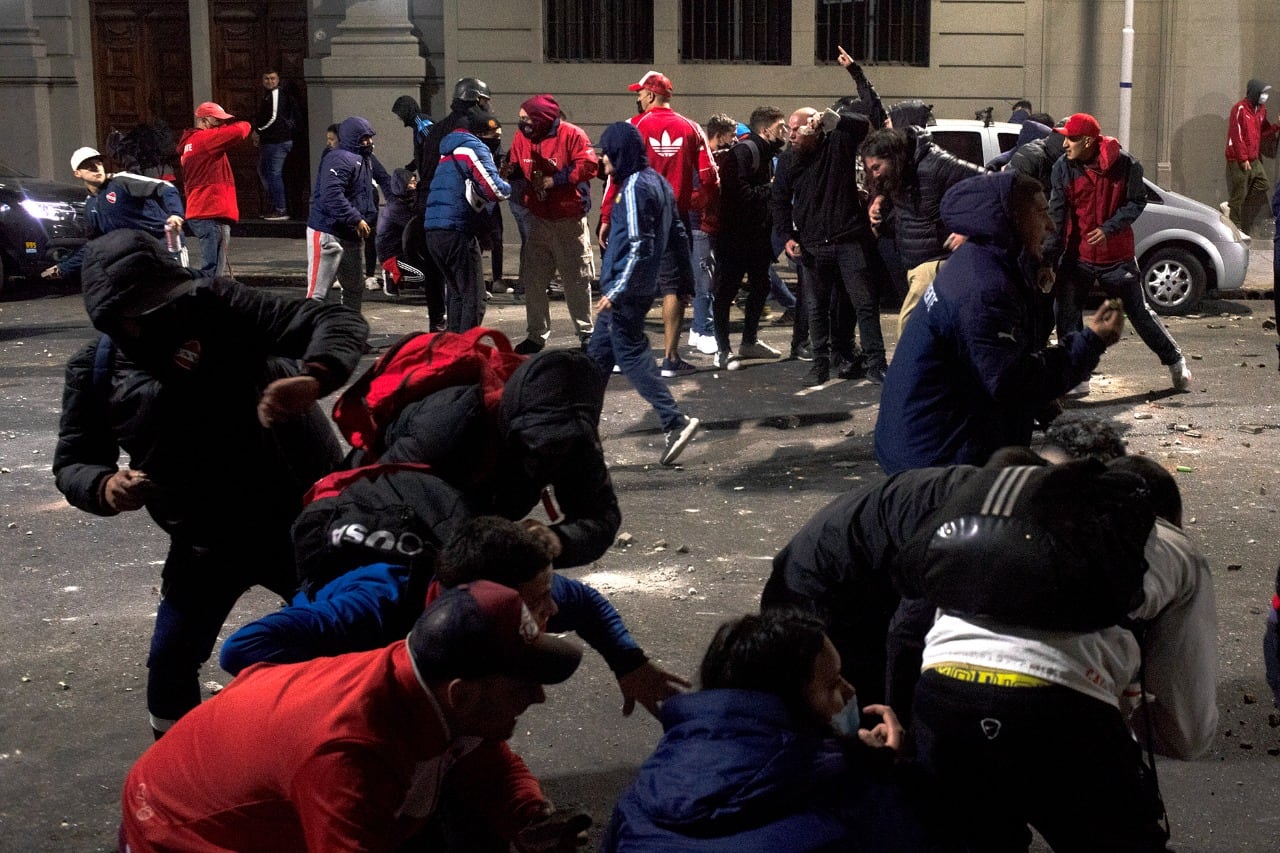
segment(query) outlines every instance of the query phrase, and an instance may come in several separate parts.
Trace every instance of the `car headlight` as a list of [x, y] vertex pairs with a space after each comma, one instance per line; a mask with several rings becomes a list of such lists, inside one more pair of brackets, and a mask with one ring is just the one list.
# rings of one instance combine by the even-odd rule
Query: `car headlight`
[[75, 215], [74, 208], [67, 202], [52, 202], [38, 201], [31, 199], [24, 199], [20, 204], [33, 218], [50, 221], [65, 221], [74, 219]]

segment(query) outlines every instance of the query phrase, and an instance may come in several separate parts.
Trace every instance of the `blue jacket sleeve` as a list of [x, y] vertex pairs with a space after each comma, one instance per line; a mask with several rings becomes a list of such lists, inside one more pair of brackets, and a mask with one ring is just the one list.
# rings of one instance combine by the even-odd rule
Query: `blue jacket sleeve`
[[602, 656], [616, 676], [622, 677], [645, 663], [647, 658], [627, 629], [619, 613], [604, 595], [585, 583], [565, 577], [557, 573], [553, 578], [551, 594], [559, 611], [549, 622], [547, 630], [554, 633], [573, 631]]
[[308, 600], [303, 592], [296, 595], [292, 604], [243, 627], [224, 641], [220, 657], [221, 668], [234, 675], [255, 662], [292, 663], [320, 657], [379, 648], [394, 640], [388, 633], [400, 609], [402, 596], [408, 584], [409, 568], [379, 562], [340, 576], [317, 591], [315, 600]]

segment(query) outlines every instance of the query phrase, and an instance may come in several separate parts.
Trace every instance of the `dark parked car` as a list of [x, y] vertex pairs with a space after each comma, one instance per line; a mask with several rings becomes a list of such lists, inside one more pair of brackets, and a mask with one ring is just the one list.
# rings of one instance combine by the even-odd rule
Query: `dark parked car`
[[10, 278], [18, 276], [35, 277], [44, 269], [61, 260], [84, 244], [86, 237], [86, 224], [82, 214], [87, 193], [83, 185], [42, 179], [27, 175], [0, 162], [0, 291]]

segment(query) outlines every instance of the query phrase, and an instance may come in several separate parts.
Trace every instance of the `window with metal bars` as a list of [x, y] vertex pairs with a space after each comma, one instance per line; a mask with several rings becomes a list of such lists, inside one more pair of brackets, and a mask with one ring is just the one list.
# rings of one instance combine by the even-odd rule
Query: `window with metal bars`
[[930, 0], [816, 0], [815, 43], [815, 62], [834, 62], [839, 46], [843, 46], [855, 60], [863, 63], [894, 64], [925, 66], [929, 65]]
[[682, 0], [682, 61], [766, 64], [791, 64], [791, 3], [787, 0]]
[[545, 0], [544, 12], [545, 57], [548, 62], [653, 63], [654, 0]]

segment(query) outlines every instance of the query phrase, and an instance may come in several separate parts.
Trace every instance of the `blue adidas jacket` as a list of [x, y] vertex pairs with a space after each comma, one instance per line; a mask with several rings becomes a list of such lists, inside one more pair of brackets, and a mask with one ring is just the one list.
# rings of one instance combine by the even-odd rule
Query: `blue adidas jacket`
[[476, 183], [487, 200], [492, 203], [507, 199], [511, 192], [511, 186], [500, 176], [488, 146], [480, 139], [466, 130], [458, 129], [447, 134], [441, 142], [439, 163], [431, 180], [427, 200], [424, 224], [425, 229], [454, 230], [475, 234], [489, 221], [488, 211], [475, 212], [465, 198], [465, 179], [469, 177]]
[[689, 240], [681, 220], [676, 214], [675, 195], [666, 180], [649, 165], [645, 146], [637, 130], [627, 122], [618, 122], [606, 128], [600, 143], [613, 168], [611, 184], [617, 193], [613, 201], [608, 242], [602, 261], [601, 288], [603, 295], [615, 302], [624, 299], [650, 303], [658, 294], [658, 270], [666, 252], [676, 253], [676, 270], [685, 280], [682, 289], [693, 293], [693, 274]]
[[953, 186], [943, 198], [941, 212], [946, 228], [970, 238], [943, 266], [905, 326], [883, 386], [875, 433], [876, 459], [888, 475], [907, 469], [952, 464], [984, 464], [992, 452], [1005, 445], [1029, 445], [1035, 414], [1048, 403], [1088, 377], [1106, 346], [1089, 328], [1070, 335], [1056, 347], [1040, 348], [1043, 334], [1037, 327], [1033, 297], [1034, 269], [1015, 236], [1007, 205], [1015, 174], [1004, 172], [974, 176]]

